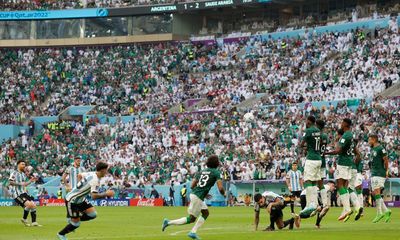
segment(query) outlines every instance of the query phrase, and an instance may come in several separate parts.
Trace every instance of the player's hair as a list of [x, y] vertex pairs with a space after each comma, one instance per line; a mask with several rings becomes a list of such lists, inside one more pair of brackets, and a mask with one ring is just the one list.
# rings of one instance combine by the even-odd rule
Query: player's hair
[[108, 168], [108, 164], [104, 162], [98, 162], [96, 165], [96, 171], [100, 171], [104, 169], [107, 169]]
[[18, 160], [17, 163], [17, 167], [21, 162], [26, 163], [25, 160]]
[[313, 116], [311, 115], [307, 117], [307, 120], [314, 124], [315, 124], [316, 120], [317, 119]]
[[343, 135], [344, 133], [345, 132], [341, 129], [338, 129], [337, 132], [338, 135]]
[[295, 162], [292, 162], [292, 165], [296, 164], [297, 165], [298, 164], [297, 161], [293, 161]]
[[351, 119], [347, 118], [346, 118], [342, 120], [344, 121], [342, 122], [345, 122], [349, 127], [352, 126], [352, 122]]
[[262, 198], [262, 195], [259, 193], [258, 193], [254, 195], [254, 201], [257, 202]]
[[318, 119], [316, 122], [317, 127], [321, 129], [323, 129], [325, 127], [325, 123], [322, 119]]
[[74, 159], [81, 159], [81, 156], [79, 155], [75, 155]]
[[379, 139], [377, 134], [370, 134], [369, 137], [374, 139], [378, 141], [378, 139]]
[[206, 164], [207, 167], [210, 168], [217, 168], [219, 165], [219, 159], [217, 155], [210, 155], [212, 156], [208, 157]]

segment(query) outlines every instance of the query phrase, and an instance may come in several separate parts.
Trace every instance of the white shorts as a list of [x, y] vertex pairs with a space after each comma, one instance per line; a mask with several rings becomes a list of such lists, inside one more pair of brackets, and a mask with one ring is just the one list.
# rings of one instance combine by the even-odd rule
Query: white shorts
[[385, 185], [386, 178], [382, 177], [373, 176], [372, 178], [371, 176], [371, 184], [372, 190], [374, 190], [384, 188], [384, 183]]
[[200, 199], [195, 195], [194, 194], [190, 194], [190, 203], [188, 209], [189, 216], [190, 215], [192, 215], [197, 218], [199, 215], [200, 217], [201, 210], [205, 210], [208, 209], [207, 204], [206, 206], [205, 202]]
[[305, 163], [304, 170], [304, 181], [317, 181], [321, 180], [321, 163], [323, 163], [319, 160], [309, 160], [307, 159]]
[[338, 179], [350, 180], [352, 172], [351, 174], [352, 169], [351, 166], [347, 166], [337, 165], [336, 174], [335, 178]]
[[349, 181], [349, 188], [353, 190], [355, 190], [358, 186], [362, 185], [363, 178], [361, 173], [358, 173], [356, 169], [352, 169], [351, 172], [351, 179]]

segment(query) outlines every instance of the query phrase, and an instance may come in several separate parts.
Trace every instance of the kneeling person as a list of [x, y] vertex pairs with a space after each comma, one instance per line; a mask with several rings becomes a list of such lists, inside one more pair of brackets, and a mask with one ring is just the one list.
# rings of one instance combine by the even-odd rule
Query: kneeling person
[[88, 221], [96, 218], [97, 214], [95, 209], [89, 202], [86, 197], [90, 193], [93, 200], [101, 198], [109, 197], [113, 197], [115, 193], [111, 190], [108, 190], [104, 193], [98, 193], [98, 188], [100, 185], [100, 179], [104, 177], [107, 173], [108, 165], [103, 162], [99, 162], [96, 166], [96, 172], [90, 172], [78, 174], [78, 182], [71, 192], [68, 193], [65, 198], [65, 202], [67, 211], [67, 216], [69, 224], [57, 234], [58, 238], [61, 240], [65, 240], [67, 239], [65, 235], [77, 229], [80, 225], [80, 221]]
[[283, 222], [283, 213], [282, 211], [285, 207], [285, 202], [283, 197], [271, 191], [267, 191], [262, 194], [257, 194], [254, 196], [255, 206], [254, 205], [255, 211], [255, 230], [258, 230], [260, 208], [266, 208], [270, 216], [270, 226], [265, 229], [267, 231], [273, 231], [275, 222], [279, 229], [282, 229], [289, 225], [289, 229], [293, 229], [294, 223], [298, 227], [300, 227], [300, 217], [296, 215], [293, 217]]

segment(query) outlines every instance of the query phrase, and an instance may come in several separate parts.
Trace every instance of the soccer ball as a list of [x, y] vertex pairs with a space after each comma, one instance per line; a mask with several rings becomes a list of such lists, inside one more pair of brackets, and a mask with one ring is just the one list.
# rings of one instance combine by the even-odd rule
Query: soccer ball
[[254, 120], [254, 116], [253, 113], [249, 112], [244, 115], [244, 120], [247, 122], [253, 121]]

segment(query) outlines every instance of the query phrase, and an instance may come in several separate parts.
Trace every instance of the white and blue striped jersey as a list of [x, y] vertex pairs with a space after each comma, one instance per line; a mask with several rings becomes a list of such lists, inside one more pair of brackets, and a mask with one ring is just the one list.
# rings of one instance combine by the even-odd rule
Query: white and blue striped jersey
[[289, 170], [286, 176], [286, 178], [290, 180], [290, 186], [292, 189], [292, 191], [302, 191], [301, 183], [302, 175], [301, 171], [297, 170], [298, 171]]
[[268, 207], [269, 204], [275, 202], [277, 198], [284, 202], [284, 200], [283, 196], [280, 195], [270, 191], [265, 191], [262, 195], [265, 199], [265, 204], [261, 205], [257, 203], [255, 203], [254, 208], [255, 211], [259, 212], [260, 210], [260, 208], [264, 208]]
[[[17, 170], [12, 172], [9, 178], [9, 181], [12, 181], [16, 183], [23, 183], [27, 181], [27, 177], [25, 173]], [[15, 198], [24, 193], [26, 193], [26, 187], [24, 186], [14, 186], [10, 185], [10, 193], [12, 193], [12, 197]]]
[[77, 178], [78, 174], [85, 172], [85, 169], [82, 167], [75, 167], [72, 165], [66, 169], [66, 173], [68, 174], [69, 178], [69, 182], [71, 186], [71, 189], [75, 188], [77, 184]]
[[84, 173], [81, 173], [82, 177], [81, 181], [77, 183], [75, 188], [74, 188], [66, 195], [65, 200], [71, 203], [78, 204], [83, 202], [86, 198], [88, 194], [93, 193], [97, 193], [100, 185], [100, 181], [96, 174], [96, 172], [88, 172]]

